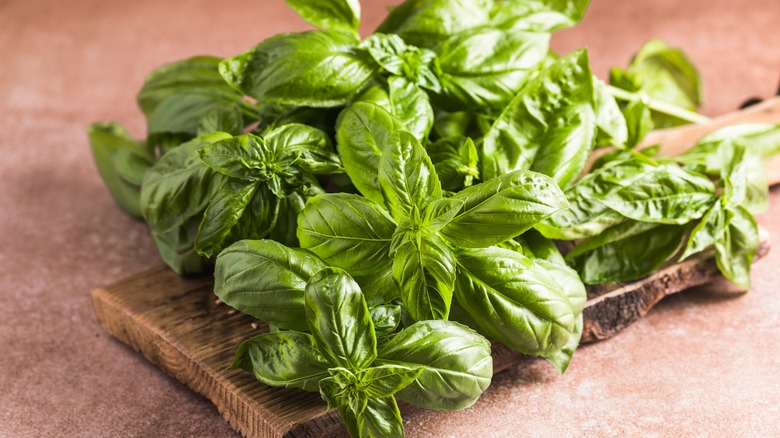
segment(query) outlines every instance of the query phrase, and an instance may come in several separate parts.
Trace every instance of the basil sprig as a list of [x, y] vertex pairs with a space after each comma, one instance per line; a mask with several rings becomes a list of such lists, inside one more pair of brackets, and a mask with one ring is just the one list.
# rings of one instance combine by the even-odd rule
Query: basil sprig
[[[242, 368], [254, 374], [257, 379], [270, 386], [290, 387], [319, 392], [331, 408], [337, 409], [350, 434], [357, 437], [403, 436], [403, 425], [395, 397], [431, 409], [461, 409], [472, 405], [489, 384], [492, 374], [492, 361], [490, 345], [482, 336], [456, 322], [434, 321], [415, 323], [397, 333], [379, 349], [373, 316], [356, 282], [343, 269], [325, 268], [310, 277], [306, 283], [303, 296], [307, 332], [293, 331], [278, 331], [257, 336], [241, 343], [231, 368]], [[226, 297], [228, 305], [232, 303], [231, 297]]]

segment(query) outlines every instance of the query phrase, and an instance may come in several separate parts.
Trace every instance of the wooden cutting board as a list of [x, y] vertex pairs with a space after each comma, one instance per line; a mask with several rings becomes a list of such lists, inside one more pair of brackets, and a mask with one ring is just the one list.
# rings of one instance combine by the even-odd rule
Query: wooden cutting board
[[[346, 433], [336, 413], [328, 412], [319, 395], [296, 390], [265, 387], [243, 370], [226, 370], [238, 345], [244, 340], [265, 330], [265, 326], [217, 301], [213, 293], [212, 276], [180, 277], [165, 267], [161, 266], [93, 291], [92, 300], [98, 322], [113, 336], [138, 351], [152, 363], [213, 402], [230, 425], [246, 437], [291, 437], [338, 436]], [[663, 297], [720, 277], [712, 253], [705, 252], [681, 263], [667, 266], [645, 279], [630, 283], [606, 285], [590, 288], [584, 314], [583, 342], [591, 342], [608, 338], [643, 316]], [[706, 125], [652, 132], [646, 144], [661, 142], [668, 145], [663, 151], [668, 155], [678, 154], [692, 145], [701, 135], [728, 124], [748, 122], [780, 122], [780, 99], [773, 99], [750, 109], [719, 118]], [[527, 359], [498, 344], [494, 349], [494, 370], [498, 372]], [[768, 163], [769, 184], [780, 182], [780, 158]], [[769, 250], [769, 235], [762, 230], [759, 257]], [[414, 407], [401, 405], [405, 416], [413, 415]]]

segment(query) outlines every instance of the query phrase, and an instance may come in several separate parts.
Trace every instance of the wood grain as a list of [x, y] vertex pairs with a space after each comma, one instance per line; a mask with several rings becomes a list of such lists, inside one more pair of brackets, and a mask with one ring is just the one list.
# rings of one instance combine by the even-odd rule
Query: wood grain
[[[328, 413], [319, 395], [291, 389], [269, 388], [257, 382], [252, 375], [241, 370], [226, 370], [238, 345], [244, 340], [268, 330], [266, 325], [223, 304], [219, 304], [213, 294], [213, 281], [210, 276], [180, 277], [164, 266], [160, 266], [92, 292], [92, 300], [97, 320], [107, 331], [172, 376], [212, 401], [232, 427], [246, 437], [315, 437], [344, 435], [345, 431], [336, 413]], [[584, 313], [585, 320], [583, 342], [591, 342], [608, 338], [645, 315], [655, 303], [664, 297], [690, 287], [708, 282], [719, 275], [711, 253], [704, 253], [677, 264], [665, 267], [650, 277], [632, 283], [607, 285], [588, 288], [588, 300]], [[499, 372], [528, 358], [497, 344], [494, 348], [494, 371]], [[759, 256], [765, 254], [769, 247], [767, 232], [763, 232]], [[409, 406], [401, 406], [406, 415], [414, 414]]]

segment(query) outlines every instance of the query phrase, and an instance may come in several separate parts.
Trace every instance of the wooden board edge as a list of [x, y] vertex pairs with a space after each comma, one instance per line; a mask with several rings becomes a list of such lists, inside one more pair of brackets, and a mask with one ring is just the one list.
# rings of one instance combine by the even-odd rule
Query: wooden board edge
[[[238, 392], [231, 382], [218, 373], [204, 367], [202, 363], [190, 360], [179, 343], [157, 330], [152, 325], [145, 322], [143, 316], [132, 313], [121, 307], [118, 299], [105, 288], [98, 288], [92, 292], [92, 302], [95, 315], [99, 324], [114, 337], [139, 353], [151, 363], [164, 371], [170, 376], [206, 398], [213, 404], [229, 424], [243, 436], [277, 438], [281, 437], [296, 425], [290, 423], [270, 421], [251, 408], [255, 403], [246, 395]], [[228, 400], [219, 404], [218, 400]]]

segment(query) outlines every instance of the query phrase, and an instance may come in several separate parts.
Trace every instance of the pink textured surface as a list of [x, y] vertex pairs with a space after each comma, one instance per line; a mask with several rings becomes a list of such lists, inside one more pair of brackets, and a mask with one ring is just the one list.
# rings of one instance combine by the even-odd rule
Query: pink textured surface
[[[94, 321], [88, 291], [161, 263], [143, 224], [126, 217], [114, 204], [93, 166], [84, 129], [90, 121], [110, 119], [124, 123], [137, 137], [143, 134], [144, 122], [133, 101], [146, 73], [159, 64], [197, 54], [233, 55], [274, 33], [307, 28], [280, 0], [191, 0], [172, 2], [149, 0], [0, 0], [0, 282], [4, 299], [0, 311], [0, 436], [236, 436], [214, 407], [106, 334]], [[754, 268], [752, 292], [741, 297], [718, 292], [719, 288], [688, 292], [666, 300], [642, 321], [610, 341], [582, 348], [563, 377], [538, 360], [496, 376], [492, 387], [473, 408], [460, 412], [426, 412], [407, 418], [407, 436], [548, 436], [571, 435], [608, 436], [769, 436], [780, 430], [780, 320], [780, 276], [778, 248]], [[700, 67], [709, 99], [704, 112], [713, 115], [734, 110], [746, 97], [773, 95], [780, 77], [780, 3], [776, 0], [644, 1], [594, 0], [583, 25], [555, 36], [554, 47], [563, 52], [582, 46], [589, 47], [595, 72], [603, 77], [610, 65], [623, 65], [644, 40], [654, 35], [683, 48]], [[364, 35], [379, 22], [389, 1], [364, 1]], [[758, 219], [780, 241], [780, 192], [772, 194], [772, 210]]]

